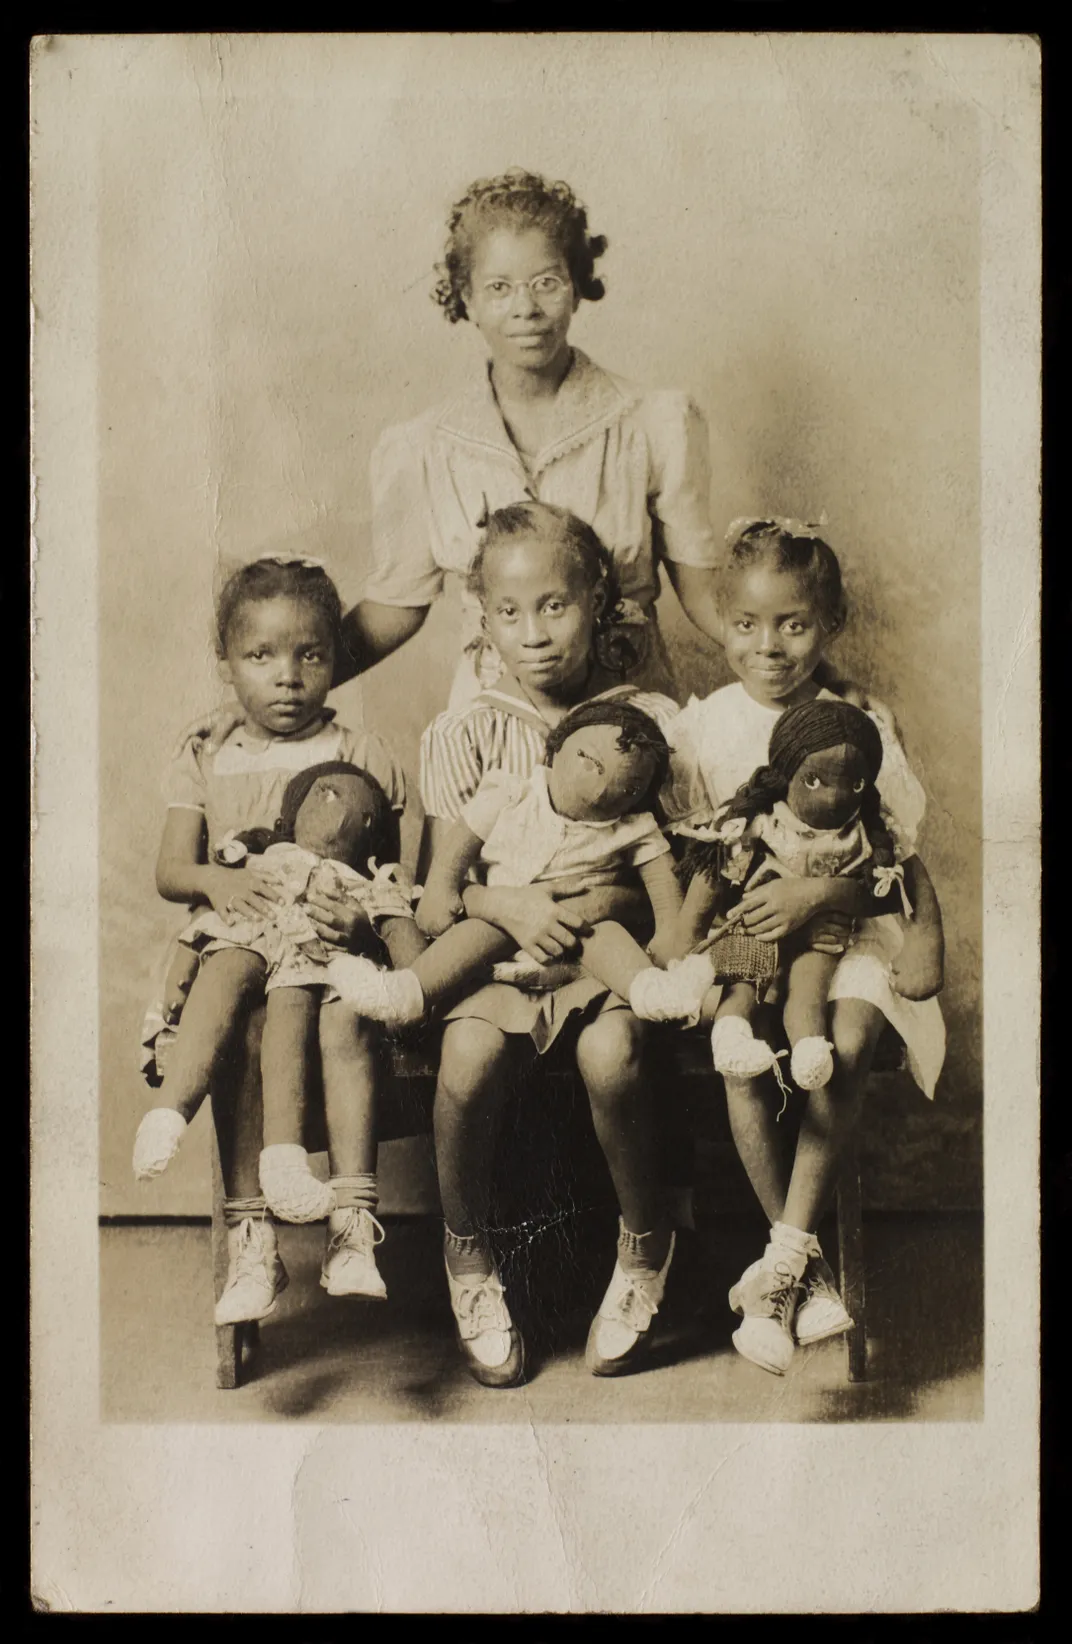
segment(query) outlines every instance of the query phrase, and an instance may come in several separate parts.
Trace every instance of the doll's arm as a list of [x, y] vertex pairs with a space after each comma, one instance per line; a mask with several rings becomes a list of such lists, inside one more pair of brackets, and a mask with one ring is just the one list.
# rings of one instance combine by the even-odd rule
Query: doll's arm
[[706, 874], [696, 872], [689, 883], [675, 922], [672, 957], [683, 957], [695, 950], [707, 935], [717, 911], [720, 898], [720, 889]]
[[676, 950], [677, 922], [683, 906], [683, 898], [674, 870], [672, 857], [668, 851], [641, 865], [638, 870], [649, 899], [654, 917], [655, 931], [647, 949], [656, 963], [665, 966], [668, 959], [678, 956]]
[[934, 888], [923, 862], [918, 856], [912, 856], [903, 863], [905, 890], [913, 910], [912, 917], [903, 921], [904, 939], [902, 948], [891, 966], [891, 979], [894, 990], [906, 999], [923, 1000], [934, 996], [942, 989], [944, 977], [944, 934], [940, 908]]
[[455, 821], [437, 845], [428, 873], [424, 892], [418, 907], [416, 917], [419, 928], [426, 935], [433, 938], [440, 935], [466, 914], [461, 892], [470, 870], [479, 858], [483, 840], [461, 819]]

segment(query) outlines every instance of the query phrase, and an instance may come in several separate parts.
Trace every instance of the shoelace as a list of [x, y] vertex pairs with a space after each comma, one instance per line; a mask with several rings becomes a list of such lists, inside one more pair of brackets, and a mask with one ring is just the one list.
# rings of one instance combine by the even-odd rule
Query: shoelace
[[508, 1321], [504, 1322], [505, 1307], [501, 1285], [492, 1277], [473, 1287], [464, 1287], [456, 1297], [455, 1308], [459, 1322], [471, 1327], [476, 1335], [490, 1329], [504, 1330], [510, 1327]]
[[[382, 1226], [371, 1212], [352, 1207], [343, 1225], [329, 1235], [328, 1259], [345, 1246], [366, 1254], [385, 1241], [386, 1234]], [[369, 1228], [366, 1234], [365, 1219]]]
[[255, 1230], [253, 1219], [248, 1218], [240, 1224], [241, 1232], [235, 1263], [236, 1278], [259, 1276], [268, 1265], [262, 1242]]
[[794, 1294], [803, 1287], [788, 1267], [780, 1264], [774, 1270], [773, 1275], [775, 1282], [766, 1294], [771, 1307], [771, 1315], [781, 1326], [786, 1327], [790, 1307]]
[[623, 1322], [641, 1333], [646, 1332], [659, 1307], [650, 1299], [642, 1285], [631, 1279], [628, 1286], [616, 1303], [616, 1313]]

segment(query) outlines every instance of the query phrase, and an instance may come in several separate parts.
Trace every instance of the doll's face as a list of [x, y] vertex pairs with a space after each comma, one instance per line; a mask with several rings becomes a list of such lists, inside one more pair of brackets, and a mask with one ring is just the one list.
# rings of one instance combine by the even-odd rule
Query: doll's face
[[556, 754], [548, 776], [548, 788], [553, 806], [559, 814], [574, 820], [608, 821], [641, 809], [656, 771], [656, 757], [646, 748], [621, 749], [620, 728], [613, 725], [594, 725], [581, 728], [568, 737]]
[[356, 774], [338, 773], [320, 776], [312, 786], [297, 814], [294, 831], [295, 844], [321, 857], [363, 869], [368, 852], [366, 846], [377, 812], [377, 800], [369, 784]]
[[850, 822], [859, 810], [862, 796], [871, 784], [863, 754], [851, 745], [840, 745], [806, 756], [790, 782], [786, 803], [795, 816], [807, 826], [817, 829], [838, 829]]

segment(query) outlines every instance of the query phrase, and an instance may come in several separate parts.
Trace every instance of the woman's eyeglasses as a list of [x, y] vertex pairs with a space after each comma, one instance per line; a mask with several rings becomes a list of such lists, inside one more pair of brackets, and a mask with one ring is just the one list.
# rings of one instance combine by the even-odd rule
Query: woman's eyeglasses
[[533, 280], [511, 282], [504, 279], [495, 279], [484, 282], [480, 290], [485, 301], [496, 307], [506, 307], [512, 302], [516, 293], [525, 288], [533, 300], [543, 307], [553, 307], [567, 299], [572, 291], [571, 283], [558, 275], [549, 273], [536, 276]]

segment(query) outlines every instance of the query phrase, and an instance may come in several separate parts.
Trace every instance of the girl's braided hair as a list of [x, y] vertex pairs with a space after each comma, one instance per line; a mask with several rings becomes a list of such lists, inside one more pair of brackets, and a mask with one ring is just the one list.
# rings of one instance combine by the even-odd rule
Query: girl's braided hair
[[242, 566], [227, 579], [216, 601], [215, 622], [216, 653], [222, 658], [226, 653], [230, 633], [242, 608], [250, 603], [278, 598], [288, 598], [312, 605], [324, 616], [330, 628], [336, 649], [340, 649], [342, 636], [342, 605], [338, 590], [323, 566], [313, 560], [266, 555]]
[[280, 814], [273, 829], [255, 828], [236, 833], [235, 838], [252, 854], [261, 854], [273, 844], [293, 842], [296, 823], [302, 805], [316, 782], [323, 777], [335, 775], [357, 776], [369, 788], [374, 800], [374, 812], [367, 843], [367, 853], [381, 861], [394, 861], [399, 855], [398, 822], [386, 793], [376, 778], [364, 769], [346, 761], [327, 761], [309, 767], [297, 773], [287, 784], [280, 803]]
[[638, 811], [655, 809], [660, 791], [667, 777], [671, 755], [669, 745], [662, 731], [653, 718], [634, 704], [619, 698], [597, 698], [575, 707], [551, 730], [546, 740], [545, 763], [550, 766], [568, 738], [585, 727], [608, 725], [619, 730], [618, 746], [622, 753], [640, 749], [652, 754], [653, 772], [648, 788], [635, 804]]
[[591, 526], [567, 510], [548, 503], [528, 501], [508, 505], [482, 517], [477, 523], [483, 533], [467, 575], [467, 590], [482, 602], [485, 596], [484, 572], [488, 555], [500, 546], [509, 545], [514, 538], [536, 536], [561, 543], [579, 563], [590, 587], [603, 589], [604, 599], [596, 618], [597, 640], [606, 634], [608, 644], [599, 645], [600, 661], [610, 671], [624, 675], [636, 668], [642, 657], [622, 630], [612, 629], [622, 596], [615, 560]]
[[608, 250], [605, 236], [588, 234], [586, 210], [564, 181], [552, 181], [515, 167], [500, 176], [476, 180], [452, 207], [447, 224], [447, 238], [443, 261], [437, 267], [438, 278], [432, 296], [452, 324], [469, 318], [465, 297], [470, 288], [472, 263], [477, 240], [490, 229], [503, 225], [523, 230], [539, 227], [560, 250], [567, 264], [576, 295], [595, 302], [604, 296], [604, 283], [594, 274], [594, 262]]

